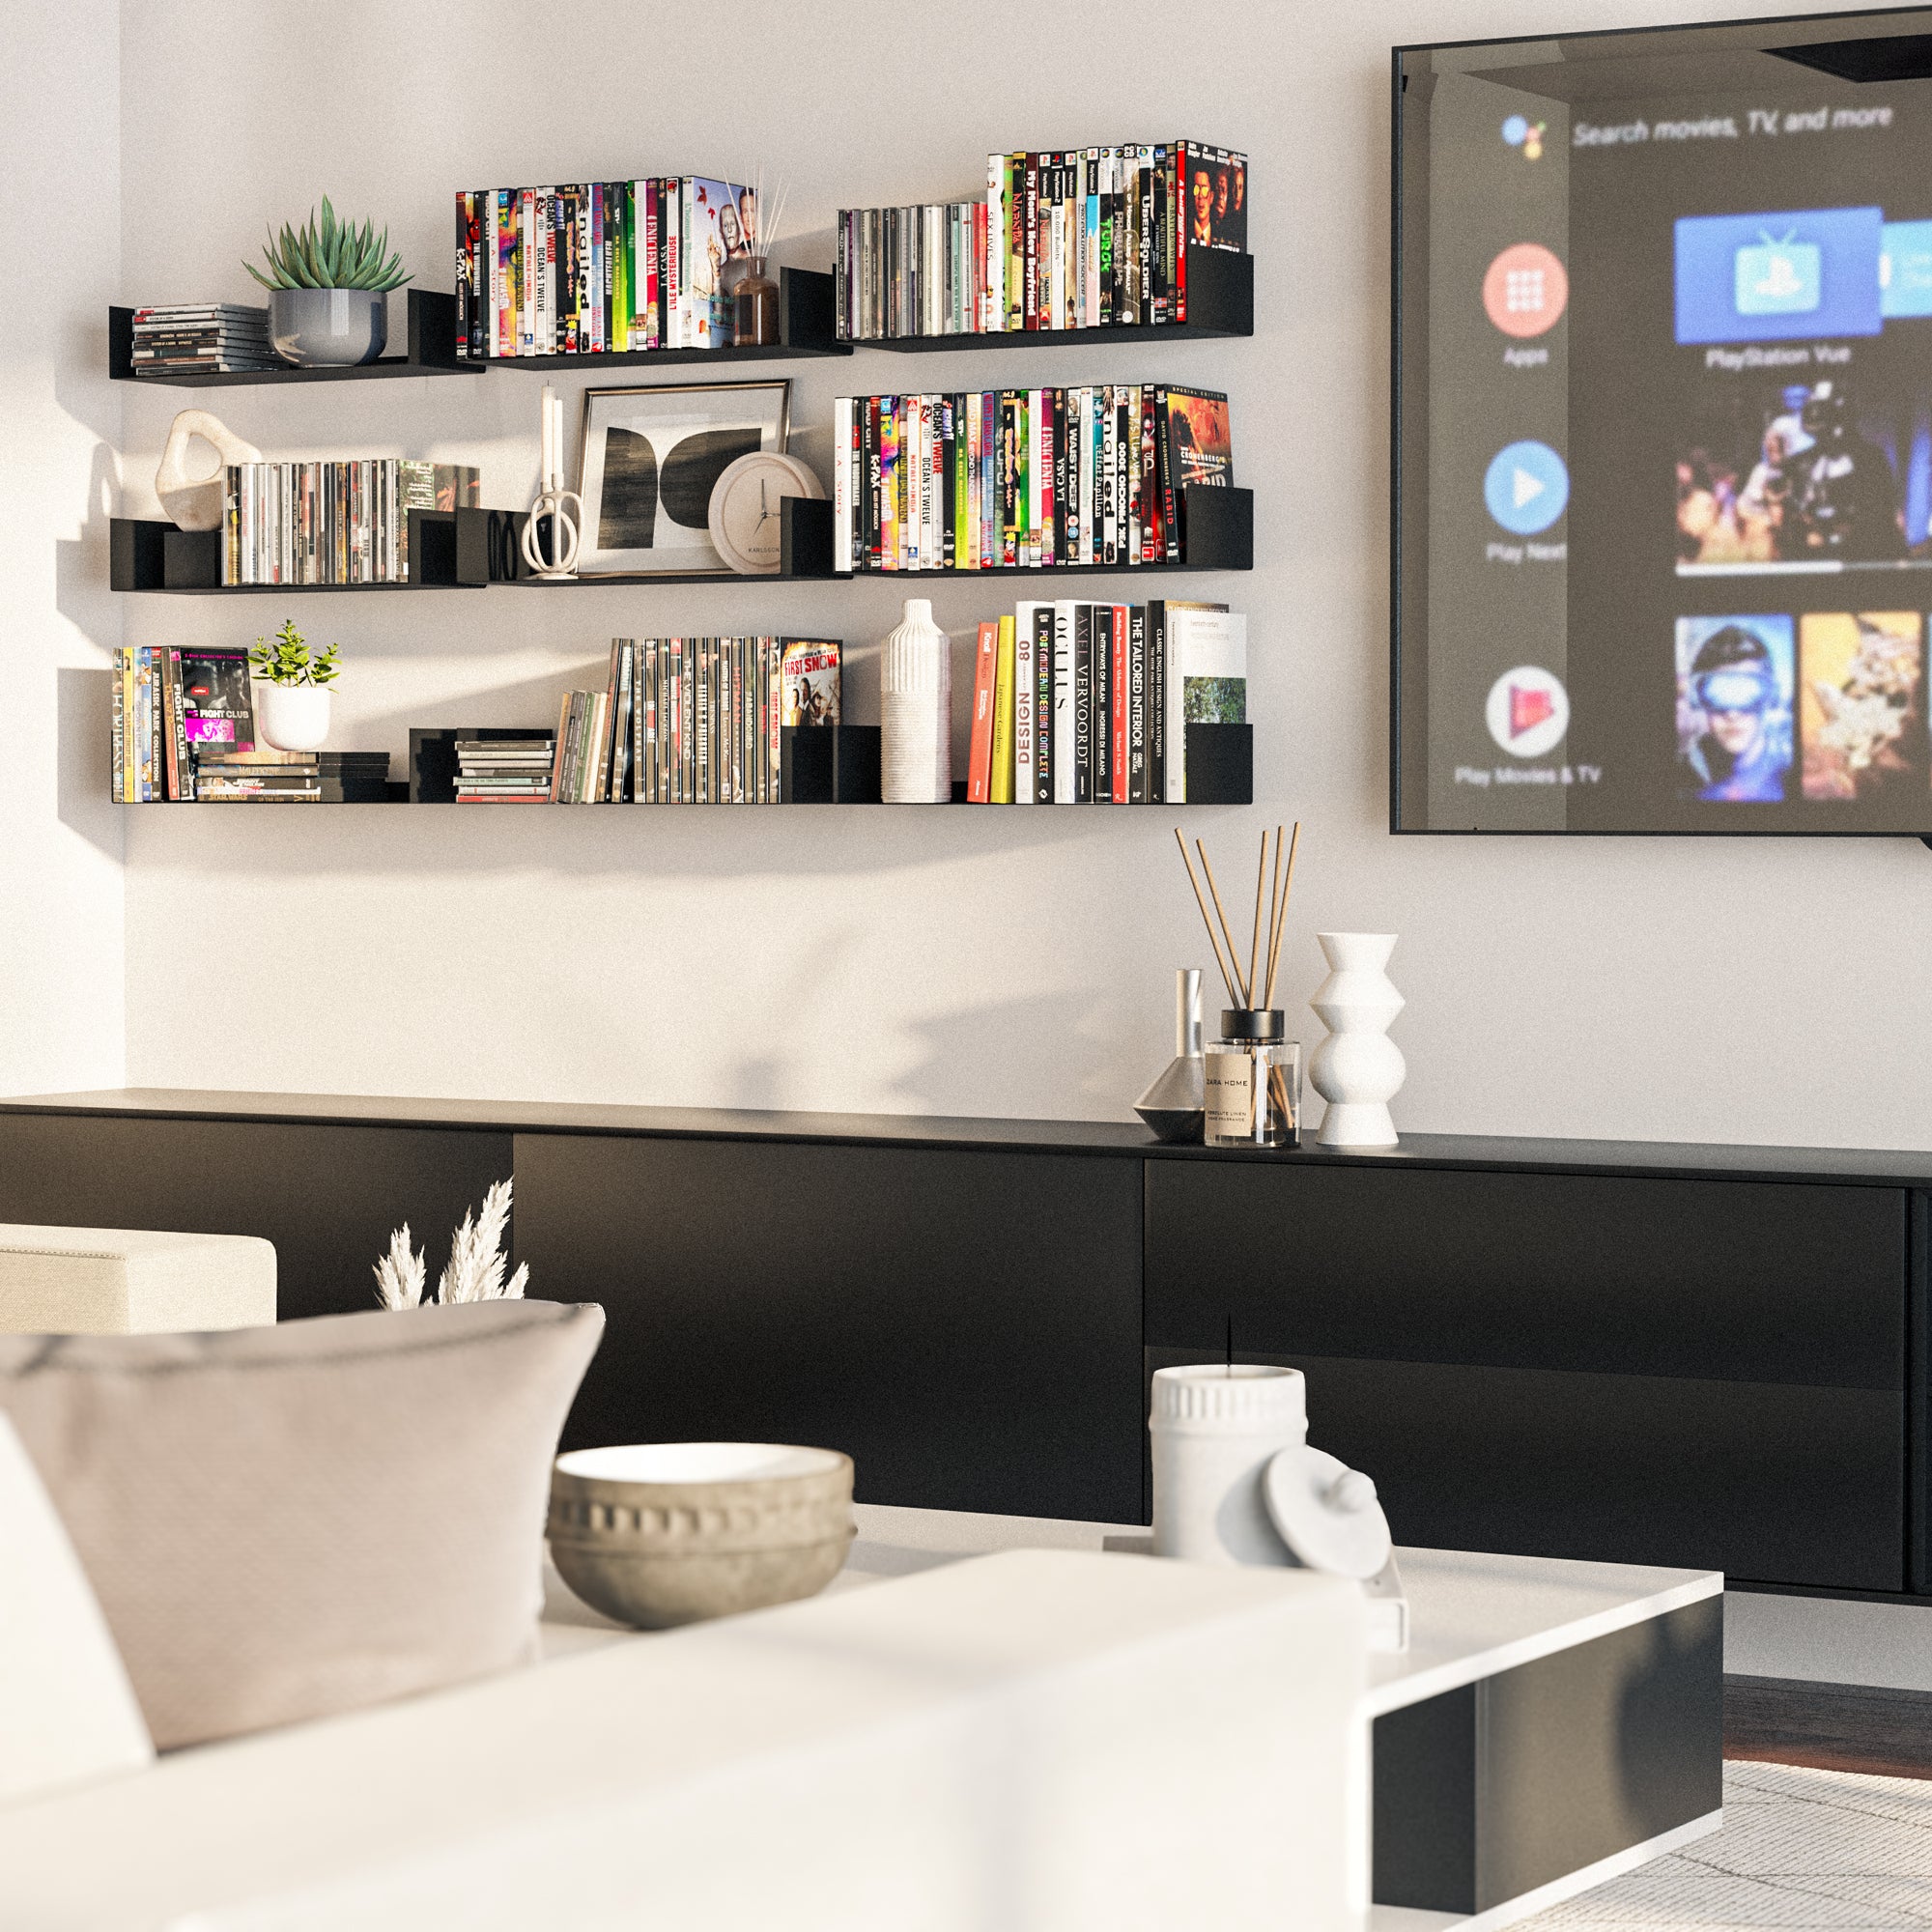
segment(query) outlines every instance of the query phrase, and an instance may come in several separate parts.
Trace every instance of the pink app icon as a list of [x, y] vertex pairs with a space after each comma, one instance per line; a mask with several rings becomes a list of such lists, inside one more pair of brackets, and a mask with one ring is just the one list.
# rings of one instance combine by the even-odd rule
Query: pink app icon
[[1548, 249], [1534, 243], [1519, 243], [1502, 250], [1491, 264], [1483, 282], [1483, 302], [1490, 319], [1498, 329], [1515, 338], [1534, 337], [1548, 330], [1560, 318], [1568, 298], [1567, 273], [1561, 260]]

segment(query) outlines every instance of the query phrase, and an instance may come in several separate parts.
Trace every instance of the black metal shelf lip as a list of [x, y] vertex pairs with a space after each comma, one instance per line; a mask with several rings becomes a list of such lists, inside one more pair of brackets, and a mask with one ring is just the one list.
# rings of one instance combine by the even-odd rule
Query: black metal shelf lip
[[220, 371], [173, 370], [144, 373], [132, 361], [134, 309], [122, 306], [109, 307], [109, 379], [157, 386], [198, 388], [280, 385], [286, 384], [485, 373], [488, 363], [459, 359], [455, 349], [455, 297], [413, 287], [406, 291], [404, 326], [408, 348], [403, 355], [384, 355], [367, 363], [343, 366], [299, 366]]
[[993, 577], [1065, 577], [1128, 576], [1137, 578], [1158, 574], [1194, 574], [1253, 569], [1252, 562], [1191, 562], [1184, 559], [1179, 562], [1122, 564], [1073, 564], [1032, 566], [1005, 565], [987, 567], [905, 570], [856, 571], [842, 574], [841, 581], [852, 582], [880, 580], [898, 581], [917, 579], [971, 582]]
[[145, 385], [201, 388], [274, 385], [293, 383], [483, 374], [488, 364], [458, 361], [445, 364], [384, 356], [369, 363], [343, 367], [290, 367], [279, 369], [166, 373], [114, 372], [112, 379]]
[[408, 582], [342, 584], [277, 583], [273, 584], [145, 585], [131, 586], [136, 594], [201, 595], [255, 594], [288, 596], [351, 592], [398, 592], [456, 589], [475, 590], [489, 587], [483, 583]]
[[1120, 324], [1069, 329], [1021, 329], [908, 336], [851, 338], [854, 346], [888, 352], [924, 354], [1023, 347], [1090, 346], [1240, 338], [1253, 336], [1253, 256], [1227, 250], [1189, 248], [1187, 255], [1189, 319], [1181, 323]]
[[829, 571], [790, 573], [779, 572], [743, 573], [725, 572], [605, 574], [554, 579], [527, 575], [501, 581], [506, 586], [549, 588], [614, 586], [632, 588], [652, 584], [730, 583], [740, 585], [776, 582], [831, 582], [841, 581]]
[[958, 350], [1098, 345], [1116, 346], [1195, 340], [1222, 340], [1252, 336], [1253, 328], [1186, 324], [1111, 326], [1072, 329], [967, 332], [930, 336], [852, 339], [852, 347], [899, 353], [946, 353]]
[[605, 368], [708, 364], [838, 356], [851, 355], [850, 345], [832, 344], [806, 346], [778, 344], [720, 347], [711, 349], [671, 349], [522, 356], [494, 356], [468, 366], [531, 370], [564, 369], [592, 372]]

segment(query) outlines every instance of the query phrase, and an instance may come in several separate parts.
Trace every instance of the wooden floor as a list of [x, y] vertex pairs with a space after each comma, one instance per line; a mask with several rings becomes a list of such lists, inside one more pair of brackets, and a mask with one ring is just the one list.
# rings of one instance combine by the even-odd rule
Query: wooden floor
[[1729, 1675], [1724, 1679], [1724, 1753], [1727, 1758], [1764, 1761], [1863, 1774], [1932, 1779], [1932, 1692]]

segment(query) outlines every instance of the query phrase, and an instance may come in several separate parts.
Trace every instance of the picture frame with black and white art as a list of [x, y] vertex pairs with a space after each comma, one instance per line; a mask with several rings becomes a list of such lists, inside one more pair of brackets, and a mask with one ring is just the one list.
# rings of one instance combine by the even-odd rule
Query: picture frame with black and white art
[[585, 392], [580, 485], [584, 519], [579, 576], [732, 575], [711, 539], [707, 522], [713, 489], [724, 470], [740, 457], [762, 450], [783, 453], [787, 437], [789, 382], [781, 381], [592, 388]]

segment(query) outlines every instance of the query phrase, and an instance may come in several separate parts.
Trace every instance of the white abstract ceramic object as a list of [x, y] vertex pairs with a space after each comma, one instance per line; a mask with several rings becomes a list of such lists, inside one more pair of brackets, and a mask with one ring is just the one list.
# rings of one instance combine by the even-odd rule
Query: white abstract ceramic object
[[882, 798], [889, 803], [950, 803], [952, 795], [951, 644], [947, 635], [934, 624], [929, 600], [907, 599], [901, 623], [884, 640], [881, 665]]
[[1301, 1373], [1291, 1369], [1236, 1363], [1162, 1368], [1153, 1375], [1151, 1412], [1153, 1549], [1160, 1556], [1223, 1565], [1289, 1567], [1293, 1561], [1269, 1517], [1263, 1482], [1270, 1463], [1285, 1450], [1299, 1450], [1306, 1438], [1305, 1384]]
[[[155, 478], [155, 491], [164, 510], [180, 530], [212, 531], [221, 528], [225, 512], [225, 470], [229, 466], [262, 461], [261, 450], [233, 434], [211, 412], [199, 409], [180, 412], [171, 427]], [[212, 471], [191, 474], [188, 467], [189, 447], [197, 438], [212, 446], [215, 459]]]
[[270, 683], [257, 686], [257, 724], [260, 736], [270, 748], [301, 753], [321, 749], [329, 730], [331, 694], [326, 686], [286, 686]]
[[1398, 938], [1393, 934], [1325, 933], [1316, 935], [1332, 971], [1309, 1003], [1330, 1033], [1315, 1049], [1308, 1069], [1310, 1083], [1328, 1104], [1317, 1140], [1323, 1147], [1384, 1148], [1399, 1144], [1388, 1104], [1402, 1087], [1406, 1066], [1400, 1049], [1386, 1037], [1386, 1030], [1406, 1004], [1384, 971]]

